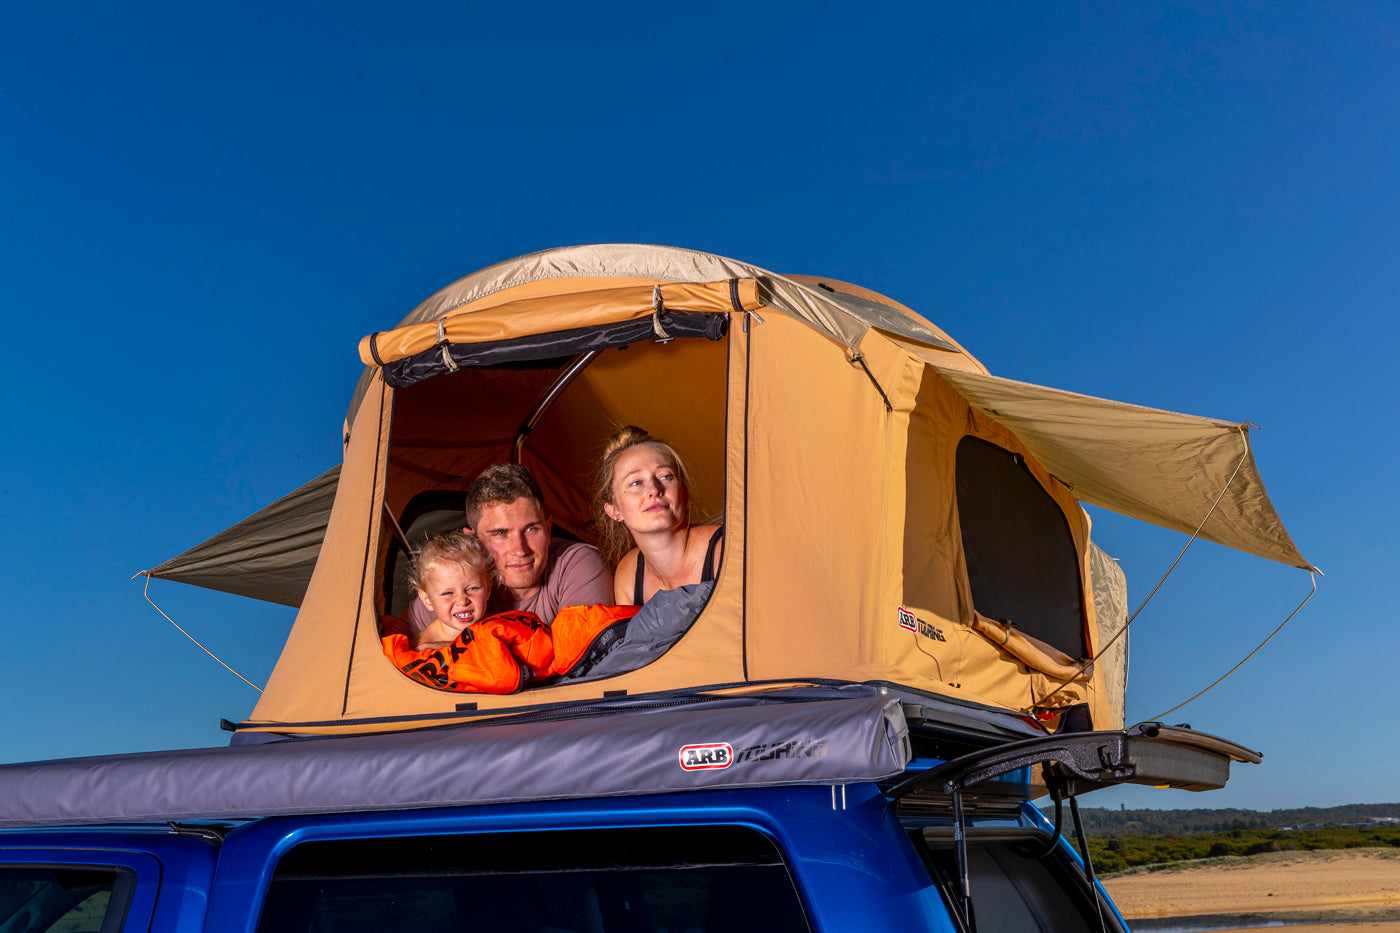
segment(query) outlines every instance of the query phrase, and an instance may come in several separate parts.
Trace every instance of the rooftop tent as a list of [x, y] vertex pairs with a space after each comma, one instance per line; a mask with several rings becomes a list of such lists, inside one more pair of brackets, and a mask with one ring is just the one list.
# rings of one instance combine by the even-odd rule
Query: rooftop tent
[[[1122, 405], [993, 377], [950, 337], [903, 306], [866, 289], [828, 279], [775, 274], [721, 257], [666, 247], [618, 245], [556, 249], [488, 267], [434, 294], [394, 328], [360, 342], [366, 367], [349, 409], [343, 465], [223, 534], [151, 571], [151, 575], [291, 603], [303, 579], [299, 614], [266, 690], [243, 730], [301, 732], [368, 731], [438, 723], [514, 709], [680, 689], [757, 687], [768, 682], [820, 679], [892, 683], [985, 706], [1027, 712], [1069, 678], [1061, 699], [1083, 699], [1100, 729], [1121, 722], [1121, 685], [1109, 686], [1108, 663], [1075, 676], [1102, 643], [1097, 619], [1117, 570], [1092, 548], [1081, 500], [1191, 532], [1221, 497], [1202, 536], [1275, 560], [1306, 568], [1263, 491], [1242, 426]], [[678, 643], [650, 665], [599, 681], [531, 688], [508, 697], [443, 692], [413, 682], [380, 652], [377, 617], [403, 603], [401, 533], [414, 534], [433, 512], [460, 510], [461, 493], [484, 465], [518, 458], [537, 475], [557, 526], [588, 540], [590, 475], [602, 442], [617, 426], [631, 422], [671, 441], [687, 457], [700, 510], [727, 523], [725, 557], [709, 603]], [[336, 486], [313, 571], [308, 548], [331, 482]]]

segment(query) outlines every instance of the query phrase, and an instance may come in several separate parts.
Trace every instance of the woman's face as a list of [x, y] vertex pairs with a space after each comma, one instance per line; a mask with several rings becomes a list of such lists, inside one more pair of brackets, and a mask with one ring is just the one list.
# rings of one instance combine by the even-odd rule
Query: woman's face
[[617, 460], [611, 485], [612, 501], [604, 506], [609, 517], [622, 522], [633, 534], [667, 530], [683, 525], [686, 519], [687, 491], [682, 484], [674, 463], [668, 455], [650, 445], [639, 445], [625, 451]]

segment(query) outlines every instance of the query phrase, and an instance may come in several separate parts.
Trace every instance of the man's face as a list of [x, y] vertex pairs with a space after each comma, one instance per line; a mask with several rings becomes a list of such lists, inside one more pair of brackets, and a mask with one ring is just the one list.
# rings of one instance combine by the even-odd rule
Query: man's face
[[541, 504], [530, 498], [519, 498], [509, 503], [493, 502], [484, 507], [474, 532], [486, 547], [494, 562], [497, 580], [510, 593], [504, 594], [513, 601], [531, 597], [541, 584], [547, 561], [551, 536], [551, 522], [544, 516]]

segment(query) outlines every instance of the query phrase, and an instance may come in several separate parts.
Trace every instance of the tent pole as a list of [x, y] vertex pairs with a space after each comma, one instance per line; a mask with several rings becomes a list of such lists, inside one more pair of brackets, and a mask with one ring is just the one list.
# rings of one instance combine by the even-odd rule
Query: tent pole
[[411, 559], [416, 555], [416, 553], [386, 500], [383, 504], [383, 510], [391, 525], [395, 537], [404, 549]]
[[598, 354], [599, 350], [590, 350], [576, 358], [560, 375], [550, 387], [526, 420], [517, 431], [513, 440], [511, 462], [519, 465], [522, 461], [523, 447], [526, 439], [557, 396]]

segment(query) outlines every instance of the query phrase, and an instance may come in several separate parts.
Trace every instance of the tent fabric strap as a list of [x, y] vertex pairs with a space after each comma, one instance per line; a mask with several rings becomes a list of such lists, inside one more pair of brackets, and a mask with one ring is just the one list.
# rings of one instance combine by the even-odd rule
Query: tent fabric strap
[[889, 398], [865, 362], [863, 354], [857, 351], [853, 351], [849, 359], [852, 364], [858, 364], [864, 372], [883, 400], [887, 412], [892, 412], [893, 408]]
[[728, 282], [731, 305], [734, 311], [741, 315], [751, 316], [759, 324], [765, 323], [764, 319], [754, 309], [746, 308], [743, 303], [740, 293], [740, 278], [731, 278]]
[[454, 373], [458, 371], [459, 367], [452, 357], [450, 345], [445, 332], [446, 317], [437, 319], [437, 339], [436, 346], [440, 351], [443, 363], [448, 373]]
[[675, 339], [665, 328], [662, 322], [662, 315], [665, 310], [660, 284], [653, 285], [652, 301], [653, 313], [651, 317], [653, 332], [658, 339], [657, 343], [668, 343]]

